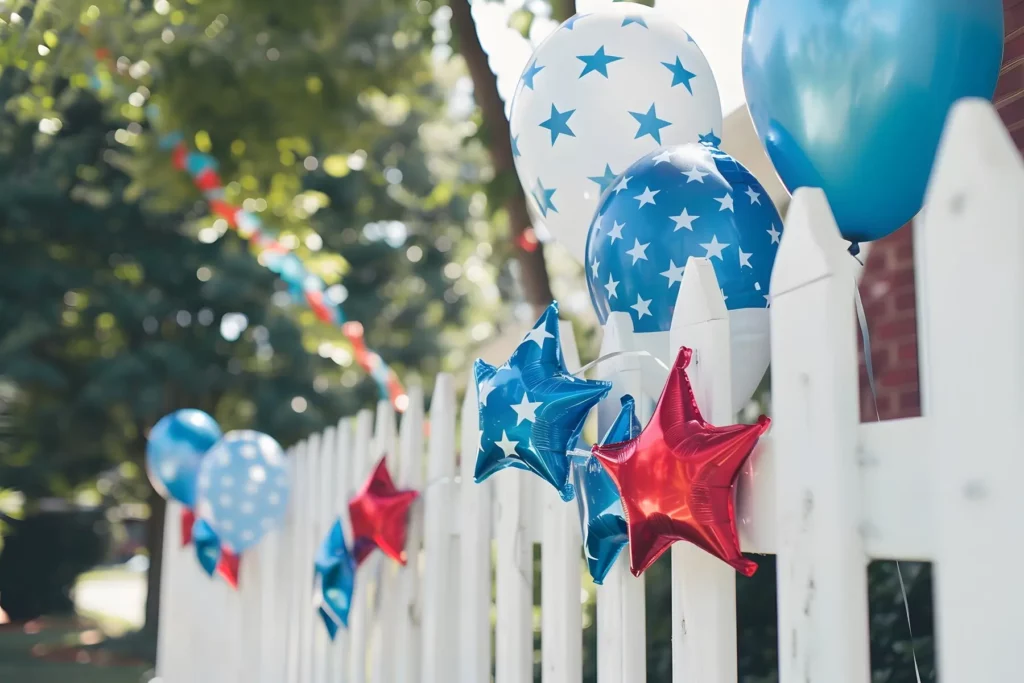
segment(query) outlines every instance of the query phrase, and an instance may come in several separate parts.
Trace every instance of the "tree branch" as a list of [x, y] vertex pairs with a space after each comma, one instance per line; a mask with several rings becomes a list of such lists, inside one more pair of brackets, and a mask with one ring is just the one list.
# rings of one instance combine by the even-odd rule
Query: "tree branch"
[[[498, 92], [496, 76], [491, 70], [472, 17], [469, 0], [450, 0], [453, 27], [458, 38], [459, 49], [466, 62], [473, 82], [476, 101], [481, 110], [486, 129], [489, 133], [488, 144], [496, 175], [515, 175], [509, 125], [505, 112], [504, 104]], [[522, 186], [515, 180], [505, 204], [517, 257], [520, 265], [520, 282], [527, 302], [540, 314], [553, 298], [543, 252], [543, 245], [534, 242], [531, 249], [524, 248], [523, 235], [532, 227]]]

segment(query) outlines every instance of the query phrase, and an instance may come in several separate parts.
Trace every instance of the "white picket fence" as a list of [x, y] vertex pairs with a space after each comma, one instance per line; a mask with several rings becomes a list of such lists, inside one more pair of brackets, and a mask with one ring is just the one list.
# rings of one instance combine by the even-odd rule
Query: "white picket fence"
[[[743, 550], [777, 555], [780, 678], [783, 683], [869, 683], [867, 563], [875, 557], [934, 561], [939, 669], [944, 683], [991, 683], [1021, 680], [1019, 615], [1024, 611], [1024, 585], [1013, 573], [1024, 564], [1024, 544], [1016, 544], [1024, 514], [1024, 456], [1024, 165], [990, 103], [966, 100], [955, 108], [942, 143], [925, 210], [915, 232], [923, 417], [859, 425], [857, 335], [853, 304], [857, 264], [846, 251], [822, 191], [801, 189], [792, 199], [771, 288], [773, 430], [759, 445], [739, 483], [737, 512]], [[541, 630], [543, 683], [575, 683], [582, 679], [581, 547], [576, 505], [562, 503], [552, 488], [522, 471], [506, 470], [479, 486], [471, 481], [478, 440], [475, 392], [471, 383], [459, 409], [452, 377], [436, 378], [426, 437], [422, 393], [414, 389], [396, 435], [396, 417], [385, 403], [293, 447], [294, 493], [287, 525], [244, 558], [239, 592], [202, 575], [189, 551], [180, 549], [174, 510], [168, 517], [158, 671], [165, 683], [488, 683], [531, 683], [534, 669], [534, 633]], [[401, 569], [378, 553], [359, 570], [351, 627], [331, 643], [312, 605], [314, 550], [382, 452], [400, 484], [424, 491], [412, 514], [408, 568]], [[673, 683], [736, 683], [737, 673], [734, 572], [686, 543], [672, 547]], [[601, 351], [645, 349], [668, 362], [681, 344], [697, 350], [690, 374], [705, 415], [714, 424], [731, 424], [729, 320], [711, 264], [694, 259], [686, 269], [668, 345], [633, 335], [627, 315], [611, 318]], [[644, 582], [629, 575], [625, 552], [597, 594], [598, 683], [639, 683], [646, 680]], [[597, 413], [600, 432], [616, 413], [622, 392], [651, 398], [665, 372], [639, 355], [623, 355], [596, 369], [616, 387]], [[542, 545], [540, 620], [534, 620], [532, 548]], [[567, 363], [579, 366], [569, 325], [562, 326]]]

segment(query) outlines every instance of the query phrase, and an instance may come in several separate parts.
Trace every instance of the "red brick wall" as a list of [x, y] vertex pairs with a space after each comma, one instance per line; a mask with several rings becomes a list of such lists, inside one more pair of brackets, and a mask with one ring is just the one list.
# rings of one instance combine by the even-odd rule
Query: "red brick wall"
[[[865, 268], [860, 288], [870, 329], [873, 368], [878, 396], [878, 411], [882, 419], [893, 419], [920, 415], [919, 377], [912, 231], [909, 225], [873, 244]], [[1024, 0], [1004, 0], [1005, 33], [1004, 63], [994, 99], [995, 105], [1019, 149], [1024, 150]], [[873, 421], [875, 417], [861, 346], [861, 416], [863, 421]]]

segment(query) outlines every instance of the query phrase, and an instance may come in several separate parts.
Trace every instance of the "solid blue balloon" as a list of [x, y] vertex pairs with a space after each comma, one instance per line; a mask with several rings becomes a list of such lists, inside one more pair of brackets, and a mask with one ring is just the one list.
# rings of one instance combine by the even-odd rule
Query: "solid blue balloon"
[[192, 409], [183, 409], [167, 415], [160, 419], [150, 431], [146, 451], [146, 464], [149, 477], [154, 487], [163, 497], [177, 500], [190, 508], [194, 507], [196, 478], [201, 461], [206, 453], [222, 436], [220, 428], [215, 420], [203, 411]]
[[282, 448], [272, 437], [255, 431], [241, 430], [227, 433], [209, 452], [201, 465], [198, 478], [197, 517], [207, 523], [220, 540], [224, 548], [237, 554], [256, 544], [264, 534], [276, 527], [285, 515], [290, 484], [289, 473]]
[[771, 273], [780, 240], [782, 221], [768, 193], [750, 172], [731, 156], [713, 147], [696, 143], [662, 149], [640, 159], [611, 185], [589, 231], [586, 256], [587, 282], [594, 307], [603, 325], [612, 311], [630, 313], [635, 333], [667, 331], [670, 327], [684, 269], [690, 256], [711, 260], [728, 309], [767, 308]]
[[[572, 457], [574, 482], [580, 517], [584, 551], [590, 573], [595, 583], [601, 585], [619, 554], [628, 542], [628, 530], [618, 489], [598, 459], [594, 455]], [[603, 444], [617, 443], [635, 438], [640, 434], [641, 426], [636, 417], [634, 399], [628, 394], [621, 398], [621, 410], [604, 437]]]
[[999, 75], [1003, 48], [1003, 2], [999, 0], [749, 0], [742, 55], [745, 92], [755, 127], [782, 181], [790, 191], [806, 186], [824, 188], [843, 236], [854, 243], [881, 238], [905, 224], [920, 210], [942, 129], [951, 105], [963, 97], [991, 98]]

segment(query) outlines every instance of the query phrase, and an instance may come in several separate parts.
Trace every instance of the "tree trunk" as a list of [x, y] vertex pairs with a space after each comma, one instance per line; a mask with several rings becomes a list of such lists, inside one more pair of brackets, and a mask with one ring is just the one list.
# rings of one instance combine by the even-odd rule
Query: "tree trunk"
[[[458, 41], [459, 50], [466, 62], [473, 82], [476, 101], [481, 110], [485, 127], [489, 134], [488, 144], [496, 176], [510, 176], [516, 178], [511, 145], [509, 124], [505, 115], [504, 104], [498, 92], [496, 76], [491, 70], [472, 17], [469, 0], [450, 0], [452, 22]], [[553, 299], [544, 257], [543, 245], [522, 239], [532, 227], [525, 196], [519, 181], [508, 183], [512, 191], [505, 203], [517, 257], [520, 267], [520, 283], [527, 301], [539, 315]]]
[[165, 517], [166, 513], [166, 501], [151, 487], [148, 499], [150, 514], [146, 530], [147, 548], [150, 560], [147, 581], [147, 594], [145, 608], [145, 623], [144, 630], [153, 637], [157, 635], [159, 623], [160, 605], [160, 591], [162, 568]]

